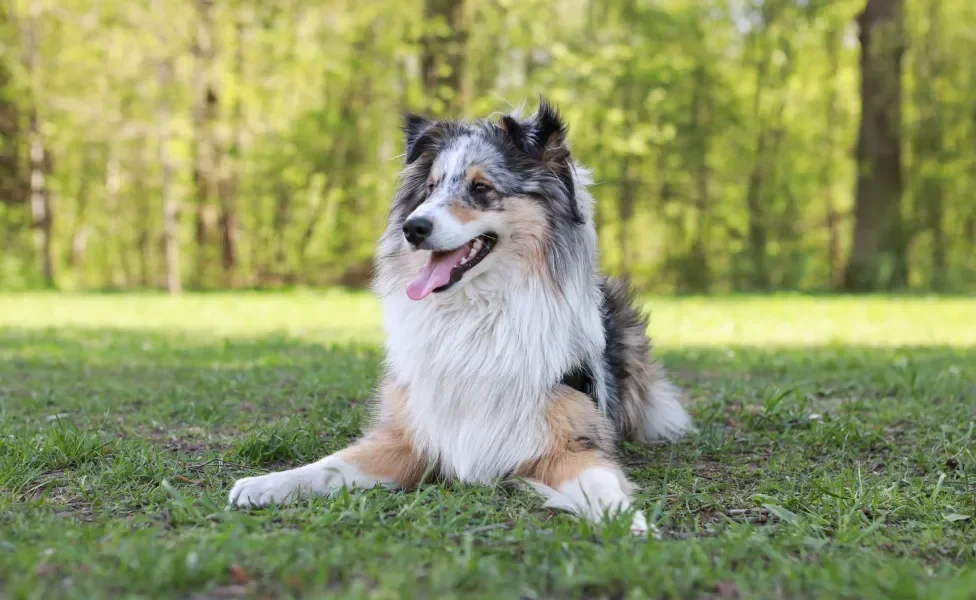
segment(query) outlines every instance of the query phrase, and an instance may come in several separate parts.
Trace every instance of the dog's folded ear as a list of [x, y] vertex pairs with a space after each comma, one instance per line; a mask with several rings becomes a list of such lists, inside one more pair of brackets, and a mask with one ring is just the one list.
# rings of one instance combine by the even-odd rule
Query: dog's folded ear
[[405, 113], [402, 118], [402, 128], [405, 138], [405, 164], [409, 165], [414, 162], [426, 152], [434, 150], [446, 133], [442, 123], [421, 115]]
[[561, 183], [571, 203], [574, 221], [581, 224], [585, 222], [580, 211], [576, 200], [572, 158], [567, 144], [567, 128], [557, 109], [542, 96], [536, 114], [524, 121], [508, 115], [502, 117], [498, 125], [505, 133], [516, 147], [527, 154], [541, 161], [549, 171], [555, 175]]

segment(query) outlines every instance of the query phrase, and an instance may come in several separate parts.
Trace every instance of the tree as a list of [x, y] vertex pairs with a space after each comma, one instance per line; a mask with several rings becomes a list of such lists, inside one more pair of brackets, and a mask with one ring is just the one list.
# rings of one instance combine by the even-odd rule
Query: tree
[[[976, 4], [970, 0], [927, 1], [755, 0], [531, 0], [475, 3], [462, 0], [315, 2], [308, 0], [157, 0], [141, 3], [87, 0], [19, 0], [0, 4], [0, 104], [0, 286], [7, 289], [56, 284], [63, 288], [158, 286], [173, 291], [189, 286], [365, 285], [401, 163], [400, 111], [424, 111], [439, 116], [498, 116], [545, 93], [568, 118], [573, 156], [593, 171], [602, 267], [649, 291], [690, 291], [913, 287], [963, 291], [976, 290], [976, 144], [976, 67], [966, 58], [976, 53]], [[860, 25], [863, 50], [846, 38], [855, 21]]]
[[431, 113], [455, 115], [466, 105], [463, 88], [465, 59], [465, 48], [467, 37], [464, 0], [424, 0], [424, 19], [430, 25], [423, 39], [422, 78], [428, 94], [428, 109]]
[[219, 116], [220, 101], [216, 70], [217, 48], [217, 36], [214, 12], [215, 0], [194, 0], [197, 20], [193, 47], [194, 63], [193, 90], [193, 122], [194, 134], [193, 157], [193, 179], [196, 195], [195, 233], [196, 251], [195, 280], [198, 288], [204, 284], [214, 257], [214, 240], [219, 218], [217, 203], [220, 196], [220, 151], [215, 130]]
[[861, 117], [857, 150], [858, 173], [856, 186], [855, 221], [851, 253], [845, 274], [844, 286], [847, 290], [860, 292], [902, 287], [907, 284], [908, 275], [906, 234], [902, 216], [901, 130], [902, 100], [902, 58], [905, 47], [903, 20], [903, 0], [869, 0], [857, 19], [861, 51]]
[[[180, 206], [175, 194], [173, 183], [175, 168], [170, 150], [172, 119], [170, 101], [173, 66], [173, 60], [167, 53], [165, 36], [159, 32], [163, 55], [158, 59], [157, 70], [158, 95], [157, 106], [157, 134], [158, 156], [161, 174], [160, 181], [160, 193], [162, 202], [163, 240], [165, 267], [165, 287], [170, 294], [179, 294], [182, 290], [179, 226]], [[165, 0], [154, 0], [154, 17], [162, 19], [165, 12]]]
[[[21, 111], [16, 101], [14, 90], [14, 80], [11, 68], [5, 57], [0, 59], [0, 204], [17, 207], [23, 204], [27, 195], [28, 184], [22, 164], [20, 150], [22, 144]], [[6, 3], [1, 3], [0, 8], [0, 31], [10, 37], [10, 15]]]
[[54, 217], [47, 180], [50, 163], [50, 158], [45, 144], [40, 104], [42, 87], [41, 76], [40, 46], [41, 42], [41, 6], [39, 0], [31, 0], [28, 5], [28, 16], [24, 23], [23, 39], [25, 40], [23, 62], [30, 85], [28, 116], [29, 175], [29, 199], [33, 223], [36, 250], [40, 261], [43, 280], [46, 287], [54, 287], [55, 283], [52, 250], [52, 234]]
[[915, 165], [913, 169], [916, 229], [927, 231], [931, 236], [929, 247], [931, 254], [931, 282], [934, 289], [943, 290], [947, 284], [948, 249], [945, 228], [945, 187], [942, 171], [948, 160], [943, 129], [943, 108], [937, 97], [935, 87], [946, 73], [939, 40], [941, 20], [941, 0], [929, 0], [926, 15], [927, 29], [917, 50], [914, 62], [916, 66], [915, 81], [916, 92], [914, 100], [919, 114], [917, 126], [912, 140]]

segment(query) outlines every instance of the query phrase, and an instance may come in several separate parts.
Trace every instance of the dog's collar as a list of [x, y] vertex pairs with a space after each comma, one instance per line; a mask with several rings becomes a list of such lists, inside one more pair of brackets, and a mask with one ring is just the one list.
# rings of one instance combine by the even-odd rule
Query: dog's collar
[[594, 381], [589, 368], [584, 365], [575, 367], [566, 373], [562, 378], [560, 383], [568, 386], [591, 397], [592, 399], [596, 400]]

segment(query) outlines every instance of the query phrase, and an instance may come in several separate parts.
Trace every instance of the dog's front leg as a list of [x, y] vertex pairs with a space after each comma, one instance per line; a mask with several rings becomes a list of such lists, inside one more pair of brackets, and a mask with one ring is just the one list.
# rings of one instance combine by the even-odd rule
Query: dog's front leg
[[[590, 521], [598, 523], [608, 516], [631, 510], [631, 492], [634, 486], [627, 479], [613, 456], [613, 440], [611, 426], [589, 397], [559, 385], [550, 398], [546, 416], [549, 448], [541, 457], [524, 464], [516, 474], [526, 479], [547, 498], [546, 506], [566, 510]], [[648, 528], [644, 515], [636, 511], [632, 518], [631, 532], [636, 535], [647, 534]]]
[[[572, 456], [552, 459], [550, 472], [526, 472], [531, 482], [536, 483], [535, 487], [547, 498], [546, 506], [571, 512], [591, 522], [600, 523], [607, 517], [632, 510], [630, 491], [633, 487], [612, 459], [594, 453], [588, 457]], [[648, 532], [648, 526], [642, 513], [638, 511], [632, 515], [631, 533], [642, 536]]]
[[343, 487], [366, 488], [381, 485], [391, 488], [410, 487], [418, 483], [424, 472], [427, 463], [415, 451], [401, 428], [385, 425], [374, 430], [347, 448], [309, 465], [256, 477], [239, 479], [232, 488], [229, 498], [230, 503], [242, 507], [289, 503], [305, 498], [330, 495]]

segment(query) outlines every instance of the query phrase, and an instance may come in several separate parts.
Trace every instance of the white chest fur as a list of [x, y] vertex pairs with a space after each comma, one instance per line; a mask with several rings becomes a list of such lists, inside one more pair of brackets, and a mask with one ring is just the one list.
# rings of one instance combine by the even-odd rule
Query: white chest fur
[[526, 461], [539, 456], [545, 449], [545, 413], [547, 393], [555, 382], [580, 359], [602, 352], [602, 331], [596, 304], [573, 293], [559, 298], [531, 279], [516, 285], [487, 275], [446, 296], [434, 295], [420, 302], [410, 301], [403, 292], [388, 295], [383, 301], [388, 367], [396, 381], [408, 389], [407, 405], [415, 444], [425, 455], [439, 459], [443, 474], [467, 482], [486, 482], [510, 472]]

